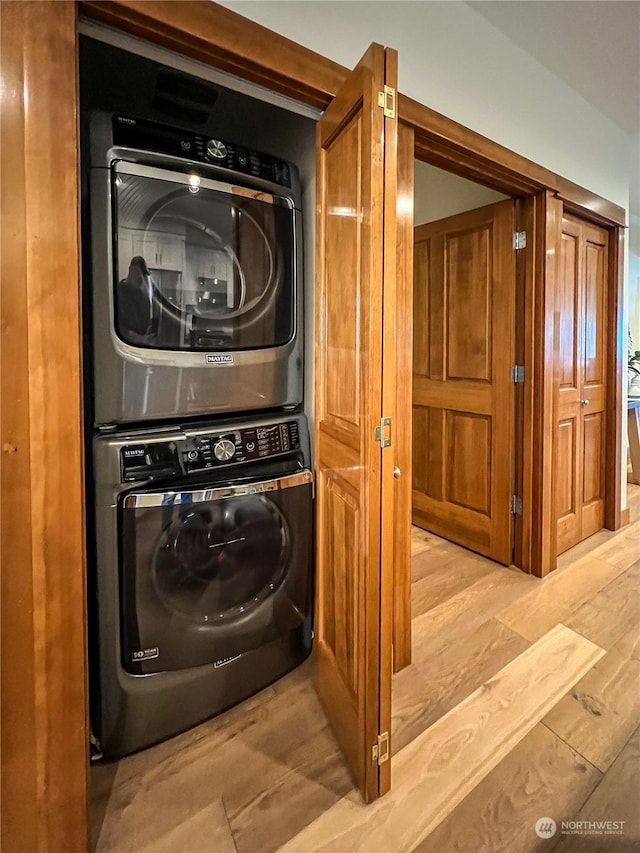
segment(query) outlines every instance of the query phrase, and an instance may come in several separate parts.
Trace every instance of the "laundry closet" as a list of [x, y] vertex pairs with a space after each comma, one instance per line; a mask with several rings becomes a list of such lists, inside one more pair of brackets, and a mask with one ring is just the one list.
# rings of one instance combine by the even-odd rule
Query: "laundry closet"
[[312, 417], [313, 255], [315, 200], [315, 111], [145, 44], [92, 30], [80, 38], [80, 100], [82, 160], [83, 298], [91, 716], [94, 759], [116, 759], [172, 736], [244, 700], [300, 664], [310, 653], [312, 642], [313, 576], [313, 475], [309, 421]]
[[[236, 530], [240, 510], [252, 505], [252, 523], [268, 531], [276, 585], [283, 579], [278, 556], [291, 514], [305, 511], [316, 488], [318, 603], [314, 643], [318, 656], [314, 685], [327, 715], [311, 723], [299, 700], [311, 683], [279, 702], [283, 715], [276, 736], [260, 745], [260, 774], [283, 802], [299, 795], [298, 786], [267, 774], [286, 767], [292, 741], [305, 780], [340, 797], [356, 785], [369, 802], [390, 788], [391, 672], [407, 664], [411, 647], [406, 610], [410, 600], [404, 541], [393, 537], [410, 516], [412, 357], [398, 331], [411, 325], [414, 156], [519, 197], [519, 219], [530, 238], [519, 257], [526, 339], [515, 347], [525, 380], [514, 392], [521, 397], [523, 513], [516, 539], [525, 570], [545, 575], [555, 564], [554, 428], [568, 440], [574, 426], [554, 422], [555, 353], [547, 330], [557, 308], [553, 284], [564, 210], [604, 227], [610, 237], [606, 263], [606, 385], [604, 522], [611, 530], [620, 527], [621, 262], [625, 211], [397, 92], [396, 52], [373, 44], [351, 71], [212, 3], [170, 4], [84, 1], [36, 11], [30, 4], [10, 4], [6, 12], [17, 38], [3, 52], [12, 75], [9, 167], [3, 174], [16, 198], [11, 317], [5, 340], [15, 353], [15, 411], [6, 448], [10, 485], [21, 498], [8, 508], [7, 549], [31, 570], [11, 572], [10, 629], [16, 641], [8, 687], [16, 707], [8, 729], [13, 742], [27, 745], [11, 808], [26, 832], [56, 846], [82, 843], [86, 828], [85, 624], [94, 627], [98, 599], [111, 602], [109, 613], [134, 612], [129, 648], [141, 685], [152, 683], [162, 649], [142, 632], [173, 607], [178, 623], [223, 539], [208, 537], [220, 501], [201, 527], [194, 504], [210, 502], [211, 489], [243, 487], [241, 473], [232, 483], [206, 482], [218, 459], [248, 472], [255, 445], [263, 441], [272, 480], [303, 476], [277, 498], [301, 497], [278, 505], [273, 490], [223, 495]], [[247, 256], [243, 249], [226, 253], [219, 231], [199, 227], [166, 195], [146, 223], [139, 217], [145, 197], [129, 192], [125, 183], [156, 186], [158, 168], [191, 201], [214, 198], [222, 183], [293, 200], [293, 187], [228, 179], [234, 169], [201, 174], [158, 143], [123, 147], [152, 155], [135, 158], [117, 174], [100, 207], [108, 255], [97, 277], [106, 275], [113, 300], [100, 310], [90, 286], [83, 293], [85, 395], [81, 390], [78, 261], [82, 257], [85, 281], [93, 280], [93, 245], [80, 245], [77, 230], [78, 175], [83, 180], [83, 231], [94, 243], [89, 198], [90, 170], [108, 170], [104, 156], [120, 143], [111, 135], [92, 162], [90, 112], [124, 119], [119, 128], [181, 128], [226, 158], [236, 145], [277, 176], [261, 157], [297, 165], [300, 177], [306, 296], [315, 284], [316, 330], [306, 299], [304, 365], [297, 365], [295, 347], [282, 356], [305, 374], [304, 403], [293, 403], [281, 385], [277, 403], [253, 410], [195, 411], [188, 376], [195, 355], [211, 355], [212, 377], [231, 367], [248, 367], [251, 357], [230, 345], [229, 319], [252, 301], [236, 269]], [[181, 109], [200, 110], [172, 74], [152, 82], [152, 105], [135, 100], [147, 59], [214, 87], [226, 130], [194, 128]], [[133, 530], [145, 553], [133, 549], [127, 596], [121, 599], [115, 564], [101, 577], [89, 558], [89, 614], [85, 621], [84, 502], [96, 504], [101, 491], [102, 521], [88, 519], [88, 553], [113, 555], [121, 536]], [[92, 637], [92, 692], [101, 659], [110, 671], [111, 718], [119, 731], [118, 703], [145, 701], [127, 692], [116, 624], [100, 650], [100, 638]], [[164, 763], [175, 718], [155, 729], [161, 745], [135, 754], [151, 775], [143, 784], [166, 783], [166, 809], [153, 808], [146, 824], [172, 816], [174, 769]], [[144, 590], [133, 567], [174, 554], [169, 578], [204, 544], [190, 590], [170, 588], [157, 580]], [[455, 446], [468, 455], [486, 413], [468, 410], [449, 419]], [[78, 66], [88, 68], [87, 39], [106, 57], [92, 86], [81, 78], [83, 158], [78, 153]], [[482, 514], [486, 475], [467, 481], [450, 476], [451, 496]], [[216, 770], [248, 790], [256, 753], [237, 748], [232, 761]], [[345, 755], [324, 772], [298, 735], [308, 730], [324, 750], [337, 749], [327, 717]], [[275, 600], [257, 574], [247, 625], [257, 613], [272, 626]], [[286, 631], [297, 632], [299, 657], [308, 652], [306, 586], [302, 611], [288, 610]], [[217, 75], [219, 67], [317, 107], [309, 109]], [[110, 386], [110, 415], [96, 412], [96, 390], [132, 371], [135, 384]], [[140, 308], [135, 326], [125, 329], [117, 294], [121, 284]], [[239, 653], [230, 636], [216, 671], [231, 683]], [[585, 405], [572, 421], [597, 439], [601, 417]], [[269, 240], [271, 225], [251, 212], [259, 198], [234, 205]], [[193, 461], [193, 489], [168, 487], [169, 480]], [[130, 488], [129, 522], [119, 531], [114, 510]], [[238, 717], [233, 708], [219, 719], [223, 736], [238, 733]], [[244, 791], [236, 790], [239, 821], [249, 806], [262, 811], [262, 794], [247, 803]], [[81, 402], [84, 395], [87, 481], [83, 495]], [[209, 772], [220, 757], [218, 741], [201, 747]], [[297, 668], [267, 689], [273, 699], [304, 669]], [[144, 532], [162, 525], [163, 515], [173, 536], [163, 543]], [[195, 776], [202, 809], [210, 807], [208, 779]], [[186, 662], [176, 659], [167, 689], [186, 687], [179, 673]], [[308, 481], [311, 437], [316, 443], [314, 484]], [[98, 33], [77, 14], [116, 29]], [[100, 343], [94, 337], [96, 319], [110, 330]], [[267, 512], [250, 499], [266, 494], [272, 502]], [[150, 489], [139, 489], [140, 468], [151, 475]], [[277, 330], [267, 310], [262, 327], [266, 335]], [[437, 501], [424, 477], [416, 491]], [[228, 608], [245, 605], [229, 586]], [[595, 482], [597, 472], [589, 469], [574, 482]], [[291, 665], [291, 647], [283, 651], [282, 671]], [[176, 715], [176, 701], [155, 703]], [[587, 374], [576, 388], [582, 392], [594, 378]], [[183, 405], [188, 413], [175, 420], [172, 412]], [[416, 408], [438, 408], [426, 397]], [[314, 251], [313, 226], [322, 235]], [[199, 709], [199, 719], [220, 709]], [[95, 444], [105, 452], [98, 466]]]

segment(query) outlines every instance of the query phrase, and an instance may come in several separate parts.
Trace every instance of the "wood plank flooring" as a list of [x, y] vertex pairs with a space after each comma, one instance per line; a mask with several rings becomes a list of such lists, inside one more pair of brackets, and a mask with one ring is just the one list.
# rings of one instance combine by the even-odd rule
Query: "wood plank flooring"
[[[414, 640], [413, 664], [394, 678], [392, 792], [368, 808], [361, 805], [311, 686], [309, 662], [250, 700], [180, 736], [116, 763], [92, 766], [92, 850], [109, 853], [268, 853], [279, 849], [302, 850], [326, 849], [341, 853], [356, 850], [510, 853], [557, 849], [563, 851], [622, 851], [640, 848], [639, 626], [640, 486], [630, 486], [631, 525], [615, 535], [605, 530], [561, 557], [559, 570], [543, 582], [497, 565], [416, 528], [412, 539]], [[567, 835], [561, 821], [625, 820], [622, 836]], [[536, 819], [548, 816], [558, 822], [558, 834], [544, 842], [533, 832]]]
[[288, 853], [337, 850], [376, 853], [413, 850], [533, 728], [577, 680], [603, 656], [603, 650], [564, 626], [558, 625], [400, 751], [394, 759], [392, 790], [368, 807], [354, 797], [345, 797], [317, 819], [282, 849]]

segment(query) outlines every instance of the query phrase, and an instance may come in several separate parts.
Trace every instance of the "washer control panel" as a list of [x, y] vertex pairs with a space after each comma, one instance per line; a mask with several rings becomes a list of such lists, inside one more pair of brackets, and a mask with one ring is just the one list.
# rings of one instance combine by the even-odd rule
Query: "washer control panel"
[[123, 446], [120, 451], [121, 482], [132, 482], [190, 473], [232, 465], [265, 459], [300, 450], [301, 446], [298, 423], [295, 419], [280, 422], [228, 429], [224, 431], [196, 433], [165, 441], [130, 443]]
[[279, 423], [239, 429], [233, 431], [195, 436], [193, 440], [193, 447], [183, 451], [183, 463], [187, 472], [216, 467], [222, 464], [239, 463], [268, 458], [300, 449], [300, 442], [297, 422], [293, 420]]

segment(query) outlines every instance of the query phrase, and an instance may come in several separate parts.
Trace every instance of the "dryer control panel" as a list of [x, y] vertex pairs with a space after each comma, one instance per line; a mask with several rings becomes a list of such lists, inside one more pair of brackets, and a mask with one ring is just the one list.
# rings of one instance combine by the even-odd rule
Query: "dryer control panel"
[[280, 422], [197, 433], [170, 440], [125, 444], [120, 451], [122, 482], [132, 482], [190, 473], [231, 465], [267, 459], [301, 449], [299, 425], [295, 419]]
[[113, 115], [113, 144], [119, 146], [168, 155], [194, 161], [207, 163], [255, 177], [291, 188], [291, 171], [288, 163], [277, 158], [218, 139], [209, 139], [204, 136], [143, 119], [120, 115]]

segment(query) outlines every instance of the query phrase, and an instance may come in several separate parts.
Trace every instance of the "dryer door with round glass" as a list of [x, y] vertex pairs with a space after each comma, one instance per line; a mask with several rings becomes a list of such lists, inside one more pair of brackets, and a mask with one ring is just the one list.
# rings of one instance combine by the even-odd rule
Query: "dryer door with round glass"
[[114, 321], [116, 336], [127, 345], [150, 349], [201, 352], [256, 350], [280, 346], [291, 340], [295, 331], [295, 211], [291, 199], [187, 173], [116, 160], [111, 169], [114, 230]]
[[121, 558], [122, 664], [127, 671], [138, 675], [217, 662], [257, 647], [299, 626], [310, 613], [312, 514], [312, 476], [308, 470], [267, 481], [162, 493], [144, 489], [127, 493], [121, 499]]

